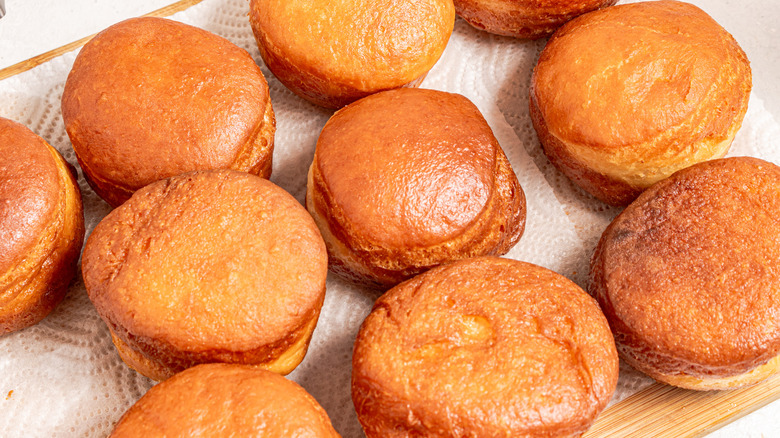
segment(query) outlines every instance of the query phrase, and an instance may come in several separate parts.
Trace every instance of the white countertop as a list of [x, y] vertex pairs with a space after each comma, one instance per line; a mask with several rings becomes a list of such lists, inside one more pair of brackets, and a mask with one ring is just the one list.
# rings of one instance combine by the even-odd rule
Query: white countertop
[[[136, 0], [129, 2], [118, 2], [114, 0], [6, 0], [6, 16], [0, 19], [0, 69], [4, 68], [94, 33], [120, 20], [150, 12], [172, 3], [175, 0]], [[707, 12], [733, 34], [751, 60], [754, 78], [754, 95], [762, 100], [766, 108], [776, 120], [780, 120], [780, 26], [780, 2], [772, 0], [690, 0]], [[767, 437], [780, 436], [780, 400], [728, 425], [708, 436], [716, 438], [737, 437]]]

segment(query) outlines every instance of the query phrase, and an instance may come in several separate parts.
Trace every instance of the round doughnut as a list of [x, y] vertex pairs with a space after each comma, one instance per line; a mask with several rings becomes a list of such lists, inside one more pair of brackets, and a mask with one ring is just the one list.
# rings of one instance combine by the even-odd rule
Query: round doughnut
[[251, 364], [284, 374], [291, 372], [304, 357], [324, 299], [327, 261], [324, 243], [313, 221], [304, 208], [289, 194], [269, 181], [248, 173], [226, 170], [192, 172], [156, 182], [137, 191], [130, 199], [105, 217], [89, 237], [82, 258], [82, 270], [88, 295], [108, 327], [121, 357], [128, 365], [147, 377], [160, 381], [195, 364], [214, 362]]
[[649, 188], [622, 212], [603, 233], [592, 261], [589, 291], [600, 303], [614, 332], [619, 353], [626, 362], [657, 380], [673, 385], [697, 390], [724, 389], [752, 384], [776, 372], [780, 363], [780, 327], [776, 321], [780, 310], [780, 240], [780, 167], [757, 158], [740, 157], [709, 161], [686, 168]]
[[552, 163], [581, 188], [604, 202], [615, 205], [626, 205], [647, 187], [681, 169], [698, 162], [724, 156], [743, 120], [752, 84], [750, 64], [734, 38], [702, 10], [688, 3], [672, 1], [648, 1], [610, 7], [578, 17], [560, 28], [552, 37], [540, 56], [531, 79], [530, 106], [532, 121], [546, 154]]
[[479, 257], [437, 267], [397, 286], [381, 296], [359, 330], [353, 354], [352, 397], [359, 419], [368, 437], [435, 436], [531, 436], [562, 437], [577, 436], [587, 430], [612, 396], [618, 379], [618, 357], [608, 324], [595, 301], [571, 281], [545, 268], [518, 261], [493, 257]]
[[312, 2], [308, 0], [251, 0], [249, 19], [262, 57], [268, 67], [283, 84], [297, 95], [315, 104], [330, 108], [339, 108], [375, 92], [402, 87], [416, 87], [442, 55], [454, 27], [455, 13], [452, 0], [333, 0], [325, 2]]
[[152, 182], [189, 171], [226, 168], [253, 173], [266, 178], [271, 175], [275, 121], [266, 81], [261, 71], [247, 52], [221, 37], [201, 29], [163, 18], [144, 17], [123, 21], [102, 31], [81, 49], [67, 78], [61, 104], [65, 127], [85, 176], [96, 193], [114, 207], [128, 199], [134, 191]]
[[618, 0], [466, 0], [454, 0], [456, 13], [468, 23], [476, 28], [492, 33], [519, 38], [537, 39], [549, 36], [559, 27], [576, 16], [595, 10], [615, 4]]
[[110, 437], [114, 438], [149, 437], [155, 436], [262, 437], [270, 438], [287, 437], [338, 438], [338, 433], [334, 430], [326, 413], [313, 397], [297, 384], [277, 374], [253, 366], [230, 364], [202, 364], [188, 369], [153, 387], [127, 411], [116, 425]]
[[418, 89], [398, 89], [375, 94], [354, 103], [335, 113], [322, 130], [310, 169], [306, 200], [308, 209], [319, 226], [328, 248], [330, 268], [333, 272], [360, 285], [378, 288], [387, 288], [443, 262], [475, 256], [504, 254], [521, 238], [525, 223], [525, 197], [510, 164], [488, 125], [477, 108], [464, 96], [439, 91]]
[[80, 190], [76, 181], [75, 170], [43, 139], [19, 123], [0, 117], [0, 335], [22, 329], [37, 323], [50, 313], [66, 294], [67, 288], [75, 273], [85, 231]]

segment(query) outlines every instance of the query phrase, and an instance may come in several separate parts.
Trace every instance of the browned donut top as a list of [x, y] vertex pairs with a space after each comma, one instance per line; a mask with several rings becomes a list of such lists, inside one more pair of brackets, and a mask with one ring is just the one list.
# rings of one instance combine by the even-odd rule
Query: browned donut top
[[318, 140], [314, 163], [324, 184], [331, 213], [342, 226], [377, 245], [391, 248], [418, 247], [433, 245], [457, 236], [477, 218], [493, 194], [498, 144], [490, 128], [475, 106], [463, 96], [433, 90], [399, 89], [369, 96], [339, 111], [328, 121]]
[[[656, 1], [621, 5], [586, 14], [567, 23], [552, 37], [541, 55], [534, 73], [532, 96], [539, 108], [551, 133], [563, 141], [594, 153], [625, 154], [616, 160], [647, 160], [687, 153], [691, 143], [705, 139], [722, 142], [731, 125], [746, 108], [751, 84], [750, 68], [744, 53], [730, 34], [699, 8], [687, 3], [672, 1]], [[635, 145], [633, 149], [617, 150], [626, 145]]]
[[382, 436], [382, 432], [398, 427], [440, 436], [521, 436], [557, 432], [562, 436], [585, 430], [609, 400], [617, 382], [618, 362], [614, 344], [609, 328], [595, 301], [569, 280], [547, 269], [517, 261], [492, 257], [481, 257], [445, 265], [418, 276], [390, 290], [378, 300], [359, 332], [353, 359], [353, 398], [362, 422], [371, 436]]
[[739, 157], [702, 163], [679, 172], [650, 188], [616, 218], [603, 234], [593, 261], [591, 292], [597, 297], [617, 334], [627, 348], [642, 351], [649, 350], [673, 359], [672, 369], [663, 371], [734, 374], [743, 372], [780, 353], [780, 290], [780, 239], [780, 167], [755, 158]]
[[136, 192], [131, 199], [113, 211], [98, 225], [86, 244], [82, 265], [85, 284], [91, 300], [104, 318], [133, 335], [165, 342], [179, 349], [194, 352], [215, 350], [243, 351], [270, 344], [283, 338], [312, 319], [322, 304], [327, 268], [327, 258], [323, 241], [311, 217], [293, 197], [272, 183], [253, 175], [232, 171], [203, 171], [190, 173], [151, 184]]
[[253, 437], [338, 437], [326, 413], [313, 397], [297, 384], [269, 371], [242, 365], [208, 364], [192, 367], [153, 387], [132, 407], [128, 410], [116, 426], [111, 437], [185, 436], [232, 437], [236, 436]]
[[57, 163], [50, 148], [44, 140], [19, 123], [0, 117], [0, 274], [8, 272], [21, 261], [40, 240], [43, 234], [57, 213], [62, 187]]
[[247, 52], [223, 38], [201, 29], [166, 19], [146, 17], [126, 20], [104, 30], [82, 48], [68, 77], [63, 95], [62, 110], [66, 128], [81, 162], [102, 178], [126, 188], [134, 189], [162, 178], [193, 170], [228, 167], [248, 144], [262, 124], [269, 97], [267, 84], [259, 68]]
[[253, 26], [263, 34], [268, 43], [266, 49], [283, 58], [301, 71], [319, 78], [330, 79], [360, 90], [373, 91], [401, 86], [424, 75], [440, 57], [453, 30], [455, 15], [452, 0], [331, 0], [326, 2], [303, 0], [252, 0], [250, 13]]
[[474, 26], [492, 33], [520, 38], [531, 38], [535, 39], [548, 36], [564, 23], [579, 15], [604, 7], [614, 5], [618, 0], [453, 0], [458, 15]]

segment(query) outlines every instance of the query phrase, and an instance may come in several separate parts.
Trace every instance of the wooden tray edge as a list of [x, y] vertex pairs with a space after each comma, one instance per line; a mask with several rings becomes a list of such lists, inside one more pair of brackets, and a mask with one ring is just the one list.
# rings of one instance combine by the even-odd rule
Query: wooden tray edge
[[[4, 68], [0, 70], [0, 80], [4, 79], [29, 70], [35, 67], [51, 60], [61, 55], [79, 48], [88, 42], [96, 34], [93, 34], [86, 37], [44, 53]], [[199, 3], [204, 0], [180, 0], [169, 5], [143, 15], [144, 16], [165, 17], [184, 10], [194, 5]]]
[[780, 375], [774, 375], [761, 383], [743, 388], [721, 391], [695, 391], [678, 388], [659, 383], [655, 383], [623, 400], [604, 411], [583, 438], [626, 437], [638, 438], [673, 437], [700, 437], [740, 418], [780, 398]]

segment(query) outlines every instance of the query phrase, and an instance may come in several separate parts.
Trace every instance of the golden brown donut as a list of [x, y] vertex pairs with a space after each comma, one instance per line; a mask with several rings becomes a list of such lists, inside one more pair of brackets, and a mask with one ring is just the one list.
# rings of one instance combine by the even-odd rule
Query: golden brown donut
[[67, 79], [62, 99], [62, 113], [66, 129], [87, 180], [95, 191], [112, 206], [117, 206], [129, 198], [134, 191], [152, 182], [193, 170], [226, 168], [253, 173], [266, 178], [271, 174], [275, 121], [266, 81], [261, 71], [247, 52], [223, 38], [201, 29], [166, 19], [147, 17], [126, 20], [104, 30], [82, 48]]
[[108, 327], [121, 357], [132, 368], [152, 379], [163, 380], [184, 369], [200, 363], [219, 362], [253, 364], [285, 375], [295, 368], [305, 354], [324, 299], [327, 264], [325, 246], [313, 221], [306, 211], [293, 197], [271, 182], [250, 174], [227, 170], [192, 172], [154, 183], [139, 190], [125, 203], [105, 217], [88, 239], [82, 259], [82, 270], [88, 295]]
[[85, 231], [80, 190], [76, 182], [75, 171], [47, 142], [19, 123], [0, 117], [0, 335], [21, 329], [37, 323], [52, 311], [65, 295], [69, 284], [75, 273]]
[[777, 371], [780, 361], [780, 327], [776, 316], [780, 314], [780, 240], [780, 167], [759, 159], [741, 157], [715, 160], [691, 166], [652, 186], [622, 212], [603, 233], [592, 261], [589, 291], [598, 299], [615, 334], [618, 350], [625, 361], [641, 371], [662, 382], [691, 389], [724, 389], [756, 383]]
[[612, 396], [618, 379], [618, 357], [609, 327], [596, 302], [575, 284], [562, 276], [539, 266], [513, 260], [494, 257], [480, 257], [437, 267], [395, 287], [378, 299], [359, 331], [353, 354], [352, 395], [358, 417], [368, 437], [444, 436], [527, 437], [533, 436], [560, 437], [578, 436], [590, 426]]
[[127, 411], [116, 425], [110, 437], [117, 438], [144, 437], [265, 437], [269, 438], [290, 437], [339, 438], [338, 433], [334, 430], [326, 413], [313, 397], [297, 384], [277, 374], [251, 366], [230, 364], [203, 364], [188, 369], [153, 387]]
[[330, 108], [339, 108], [375, 92], [402, 87], [417, 86], [441, 56], [454, 27], [455, 12], [452, 0], [333, 0], [325, 2], [312, 2], [308, 0], [251, 0], [249, 19], [262, 57], [268, 67], [281, 82], [293, 92], [315, 104]]
[[575, 183], [604, 202], [616, 205], [627, 205], [644, 189], [678, 170], [696, 163], [725, 155], [744, 117], [752, 84], [750, 67], [746, 56], [732, 36], [700, 9], [690, 4], [672, 1], [654, 1], [614, 6], [584, 15], [569, 22], [556, 32], [542, 52], [531, 81], [530, 108], [533, 123], [547, 157]]
[[492, 33], [519, 38], [537, 39], [548, 36], [554, 32], [557, 28], [573, 18], [582, 14], [615, 4], [618, 0], [468, 0], [453, 0], [457, 14], [474, 27]]
[[309, 175], [306, 203], [325, 239], [332, 271], [358, 284], [379, 288], [387, 288], [443, 262], [481, 255], [498, 255], [506, 253], [521, 237], [525, 223], [525, 197], [508, 160], [478, 109], [464, 96], [439, 91], [419, 89], [398, 89], [369, 96], [337, 112], [325, 125], [318, 140]]

